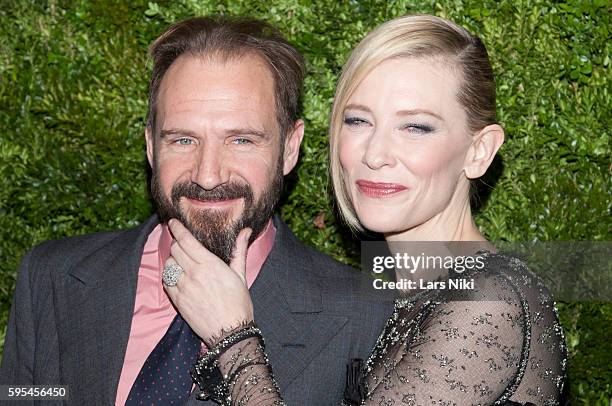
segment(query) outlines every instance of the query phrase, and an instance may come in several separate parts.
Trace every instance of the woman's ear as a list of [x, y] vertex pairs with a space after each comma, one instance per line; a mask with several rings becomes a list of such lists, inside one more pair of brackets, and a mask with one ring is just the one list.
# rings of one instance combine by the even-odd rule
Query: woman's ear
[[464, 169], [466, 176], [470, 179], [480, 178], [487, 170], [494, 158], [498, 150], [504, 142], [504, 130], [499, 124], [492, 124], [484, 128], [473, 137], [472, 143], [467, 154]]

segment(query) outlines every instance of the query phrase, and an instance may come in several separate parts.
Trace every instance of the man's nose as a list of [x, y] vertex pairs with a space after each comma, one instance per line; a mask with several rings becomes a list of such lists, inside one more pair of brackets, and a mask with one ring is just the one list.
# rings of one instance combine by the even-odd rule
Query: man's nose
[[229, 172], [224, 161], [222, 147], [210, 144], [201, 146], [192, 171], [192, 182], [196, 183], [205, 190], [211, 190], [220, 185], [229, 181]]

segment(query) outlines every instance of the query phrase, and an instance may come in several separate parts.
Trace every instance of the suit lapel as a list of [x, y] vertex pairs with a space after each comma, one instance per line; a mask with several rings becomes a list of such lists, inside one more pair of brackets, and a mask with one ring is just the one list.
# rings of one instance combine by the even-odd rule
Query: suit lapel
[[91, 397], [102, 404], [114, 404], [119, 379], [129, 336], [134, 307], [138, 272], [144, 245], [149, 234], [157, 223], [157, 217], [153, 217], [136, 229], [124, 232], [73, 267], [66, 278], [66, 326], [58, 331], [69, 332], [66, 337], [60, 337], [60, 342], [66, 345], [63, 371], [69, 377], [69, 383], [79, 388], [78, 393], [93, 392]]
[[277, 229], [275, 244], [260, 273], [251, 288], [256, 320], [265, 337], [267, 352], [274, 370], [275, 377], [281, 389], [286, 388], [308, 365], [315, 356], [325, 348], [336, 334], [341, 331], [348, 319], [344, 316], [330, 313], [325, 311], [318, 280], [312, 275], [311, 265], [308, 260], [310, 254], [302, 244], [295, 237], [283, 222], [275, 217], [275, 225]]

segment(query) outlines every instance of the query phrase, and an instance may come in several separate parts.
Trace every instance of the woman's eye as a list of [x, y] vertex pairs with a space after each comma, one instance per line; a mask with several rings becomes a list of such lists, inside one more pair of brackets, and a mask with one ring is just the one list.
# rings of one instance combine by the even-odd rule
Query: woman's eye
[[406, 130], [411, 133], [416, 134], [424, 134], [433, 132], [435, 130], [432, 126], [425, 124], [414, 123], [410, 123], [401, 127], [402, 130]]
[[344, 118], [344, 124], [348, 125], [349, 126], [360, 126], [368, 124], [369, 123], [365, 120], [357, 117], [350, 117], [350, 116]]

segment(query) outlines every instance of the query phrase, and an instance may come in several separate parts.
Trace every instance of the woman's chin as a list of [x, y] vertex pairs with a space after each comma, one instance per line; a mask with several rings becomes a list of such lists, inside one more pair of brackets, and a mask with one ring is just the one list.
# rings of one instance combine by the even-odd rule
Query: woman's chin
[[403, 232], [406, 228], [398, 224], [397, 218], [388, 217], [383, 215], [384, 216], [379, 215], [363, 216], [359, 216], [360, 223], [368, 230], [377, 233], [384, 234]]

